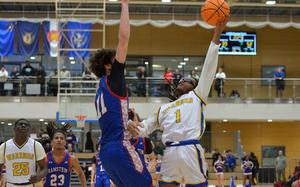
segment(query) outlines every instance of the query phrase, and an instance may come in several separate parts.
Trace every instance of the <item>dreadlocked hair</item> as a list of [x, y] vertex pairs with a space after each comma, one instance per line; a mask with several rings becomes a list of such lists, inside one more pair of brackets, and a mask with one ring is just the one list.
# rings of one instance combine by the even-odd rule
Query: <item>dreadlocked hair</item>
[[51, 139], [51, 141], [56, 133], [61, 133], [66, 137], [67, 130], [68, 131], [71, 127], [72, 126], [68, 123], [67, 123], [60, 125], [53, 122], [50, 122], [46, 127], [47, 132]]
[[101, 78], [104, 74], [105, 76], [105, 69], [104, 65], [107, 64], [111, 64], [114, 57], [115, 57], [116, 53], [116, 51], [112, 49], [103, 49], [99, 50], [90, 58], [89, 63], [89, 68], [91, 72], [95, 74], [98, 78]]

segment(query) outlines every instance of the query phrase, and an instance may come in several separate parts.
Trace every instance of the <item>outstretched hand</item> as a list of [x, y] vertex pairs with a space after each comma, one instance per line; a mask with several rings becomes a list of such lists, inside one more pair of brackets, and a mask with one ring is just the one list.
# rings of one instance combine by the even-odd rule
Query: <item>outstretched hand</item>
[[229, 17], [225, 17], [221, 19], [220, 19], [217, 23], [214, 30], [213, 42], [218, 45], [219, 43], [220, 38], [221, 34], [225, 28], [228, 21]]
[[133, 137], [138, 137], [139, 135], [139, 131], [140, 133], [139, 127], [143, 128], [144, 127], [142, 123], [131, 121], [129, 123], [128, 121], [127, 127], [130, 133]]

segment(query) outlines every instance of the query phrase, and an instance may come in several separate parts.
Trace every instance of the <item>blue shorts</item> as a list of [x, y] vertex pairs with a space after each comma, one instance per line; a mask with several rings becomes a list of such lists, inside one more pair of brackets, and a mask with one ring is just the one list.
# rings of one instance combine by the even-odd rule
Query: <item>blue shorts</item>
[[95, 186], [98, 187], [108, 187], [112, 186], [110, 184], [110, 179], [108, 175], [106, 174], [100, 174], [96, 176], [96, 181]]
[[119, 141], [111, 142], [101, 145], [100, 156], [101, 161], [104, 168], [110, 178], [114, 183], [118, 187], [152, 187], [152, 180], [151, 176], [146, 167], [145, 164], [140, 158], [134, 147], [131, 145], [129, 141], [125, 141], [121, 142]]

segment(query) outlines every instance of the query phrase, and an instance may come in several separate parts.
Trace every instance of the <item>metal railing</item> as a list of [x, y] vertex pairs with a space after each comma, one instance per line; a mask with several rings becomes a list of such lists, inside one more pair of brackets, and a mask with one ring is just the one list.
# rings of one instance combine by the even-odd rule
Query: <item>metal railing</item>
[[[217, 85], [213, 83], [209, 97], [213, 98], [237, 100], [244, 99], [273, 99], [278, 98], [291, 100], [300, 99], [300, 78], [289, 78], [285, 79], [281, 86], [283, 89], [279, 90], [276, 82], [274, 79], [262, 78], [228, 78]], [[64, 80], [60, 79], [60, 87], [58, 91], [58, 81], [56, 77], [47, 77], [43, 80], [38, 79], [35, 77], [28, 77], [24, 78], [20, 77], [19, 79], [9, 79], [0, 81], [0, 96], [55, 96], [59, 93], [63, 96], [94, 96], [98, 85], [99, 81], [95, 80], [83, 80], [82, 77], [73, 77], [69, 80]], [[134, 77], [126, 77], [129, 97], [167, 97], [170, 90], [171, 84], [162, 78], [152, 77], [148, 77], [142, 80]], [[179, 80], [172, 80], [172, 84], [176, 84]]]

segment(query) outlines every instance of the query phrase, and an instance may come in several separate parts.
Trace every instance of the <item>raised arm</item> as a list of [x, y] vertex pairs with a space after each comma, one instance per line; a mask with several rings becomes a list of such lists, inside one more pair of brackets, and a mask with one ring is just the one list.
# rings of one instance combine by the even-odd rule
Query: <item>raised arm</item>
[[128, 45], [130, 34], [130, 30], [129, 15], [128, 0], [122, 0], [122, 7], [120, 20], [119, 33], [119, 39], [117, 48], [116, 53], [116, 57], [115, 57], [118, 62], [123, 64], [124, 63], [125, 63], [127, 52]]
[[214, 33], [213, 38], [208, 50], [199, 81], [198, 85], [195, 89], [195, 92], [205, 100], [207, 99], [210, 90], [216, 71], [218, 62], [218, 58], [219, 42], [221, 34], [225, 27], [227, 22], [227, 19], [219, 22], [216, 26], [214, 30]]

